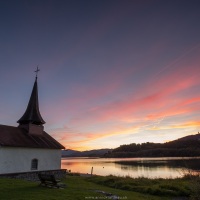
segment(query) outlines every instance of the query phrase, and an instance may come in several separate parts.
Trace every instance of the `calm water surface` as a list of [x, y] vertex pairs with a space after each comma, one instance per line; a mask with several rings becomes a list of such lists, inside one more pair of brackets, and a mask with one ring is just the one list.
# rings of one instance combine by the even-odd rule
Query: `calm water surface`
[[72, 170], [70, 172], [75, 172], [86, 173], [91, 174], [91, 169], [93, 166], [93, 174], [101, 175], [104, 176], [112, 174], [113, 175], [122, 176], [141, 177], [141, 176], [145, 177], [154, 178], [158, 177], [163, 178], [174, 178], [183, 176], [188, 171], [196, 172], [200, 170], [200, 157], [196, 158], [81, 158], [74, 157], [70, 158], [62, 158], [62, 169]]

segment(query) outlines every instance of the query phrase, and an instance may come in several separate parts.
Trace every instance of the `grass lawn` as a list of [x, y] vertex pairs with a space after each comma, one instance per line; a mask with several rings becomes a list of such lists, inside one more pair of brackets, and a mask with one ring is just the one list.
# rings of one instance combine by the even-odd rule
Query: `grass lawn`
[[120, 177], [109, 175], [111, 176], [96, 176], [88, 177], [88, 181], [110, 187], [124, 190], [129, 191], [138, 192], [144, 194], [154, 195], [162, 197], [169, 196], [174, 197], [178, 197], [182, 196], [184, 197], [188, 197], [192, 194], [191, 185], [191, 181], [189, 177], [178, 178], [174, 179], [161, 179], [163, 178], [151, 179], [142, 177], [138, 178], [124, 177]]
[[94, 190], [99, 190], [114, 194], [118, 196], [122, 200], [161, 200], [166, 200], [173, 199], [170, 197], [163, 197], [165, 196], [160, 197], [154, 195], [144, 194], [137, 192], [122, 190], [109, 187], [98, 184], [93, 182], [86, 177], [74, 176], [67, 176], [67, 178], [61, 181], [67, 185], [67, 187], [63, 189], [49, 188], [38, 186], [40, 184], [36, 182], [31, 182], [23, 180], [10, 179], [2, 178], [0, 180], [0, 199], [5, 200], [80, 200], [105, 199], [109, 199], [109, 197], [106, 198], [103, 194], [99, 193]]

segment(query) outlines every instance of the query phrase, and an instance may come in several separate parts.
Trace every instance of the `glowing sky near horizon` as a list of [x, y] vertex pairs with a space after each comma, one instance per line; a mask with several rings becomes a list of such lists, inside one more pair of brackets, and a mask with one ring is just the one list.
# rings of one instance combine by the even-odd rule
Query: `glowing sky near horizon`
[[196, 0], [100, 0], [96, 1], [90, 0], [17, 0], [0, 0], [0, 88], [1, 92], [0, 103], [0, 123], [13, 126], [17, 126], [16, 122], [22, 115], [26, 109], [33, 85], [35, 76], [34, 71], [39, 64], [40, 71], [38, 77], [40, 112], [46, 122], [45, 130], [68, 149], [83, 150], [106, 148], [115, 148], [122, 144], [149, 142], [164, 142], [172, 140], [188, 135], [198, 133], [200, 127], [200, 2]]

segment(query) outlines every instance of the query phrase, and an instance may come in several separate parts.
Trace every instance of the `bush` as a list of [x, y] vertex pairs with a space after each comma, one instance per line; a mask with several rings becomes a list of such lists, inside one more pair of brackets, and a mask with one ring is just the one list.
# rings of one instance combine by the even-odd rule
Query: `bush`
[[195, 178], [194, 175], [191, 179], [191, 194], [190, 199], [193, 200], [200, 200], [200, 175], [197, 175]]

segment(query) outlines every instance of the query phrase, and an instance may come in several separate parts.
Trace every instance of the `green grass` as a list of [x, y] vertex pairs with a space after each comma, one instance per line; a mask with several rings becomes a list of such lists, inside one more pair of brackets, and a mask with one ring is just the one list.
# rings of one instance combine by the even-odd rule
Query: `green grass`
[[191, 194], [190, 180], [186, 178], [168, 179], [158, 179], [138, 178], [122, 177], [118, 177], [110, 175], [105, 177], [101, 176], [95, 176], [88, 178], [88, 182], [89, 181], [106, 186], [110, 187], [129, 191], [138, 192], [143, 194], [147, 194], [159, 196], [164, 197], [164, 196], [175, 197], [180, 196], [189, 197]]
[[[0, 199], [5, 200], [45, 200], [80, 200], [103, 199], [110, 199], [105, 197], [101, 194], [96, 192], [95, 190], [101, 190], [110, 193], [114, 194], [120, 197], [120, 199], [135, 200], [160, 200], [161, 198], [158, 196], [147, 194], [143, 194], [143, 192], [138, 192], [122, 190], [105, 186], [92, 182], [93, 180], [85, 177], [75, 176], [67, 176], [67, 178], [61, 181], [67, 185], [67, 187], [63, 189], [49, 188], [38, 186], [40, 184], [36, 182], [31, 182], [23, 180], [10, 179], [0, 178]], [[163, 200], [168, 200], [172, 198], [162, 196], [162, 199]]]

